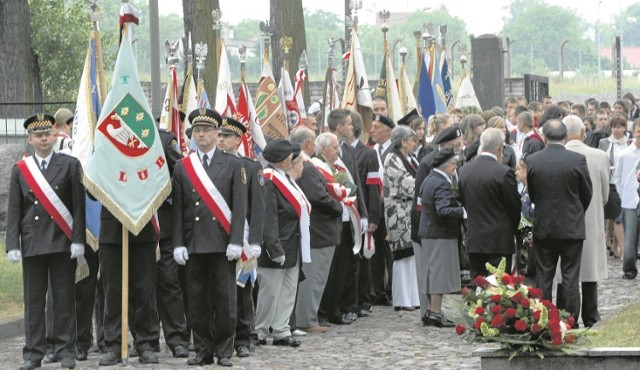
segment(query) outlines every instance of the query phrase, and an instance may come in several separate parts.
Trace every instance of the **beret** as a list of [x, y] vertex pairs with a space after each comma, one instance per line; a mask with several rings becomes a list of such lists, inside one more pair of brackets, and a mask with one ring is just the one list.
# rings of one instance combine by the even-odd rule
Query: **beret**
[[447, 149], [442, 149], [436, 152], [436, 153], [432, 162], [432, 168], [436, 168], [447, 162], [449, 160], [455, 156], [455, 150], [452, 148], [445, 148]]
[[294, 150], [294, 146], [288, 140], [282, 139], [276, 139], [267, 143], [267, 144], [262, 153], [263, 158], [267, 161], [271, 163], [279, 163], [285, 160], [288, 156], [292, 154]]
[[439, 144], [453, 140], [461, 136], [462, 136], [462, 132], [460, 128], [456, 125], [444, 129], [439, 135], [438, 135], [434, 141], [435, 144]]
[[393, 121], [389, 118], [383, 115], [377, 114], [373, 116], [373, 121], [377, 121], [387, 126], [392, 129], [396, 126], [395, 125]]

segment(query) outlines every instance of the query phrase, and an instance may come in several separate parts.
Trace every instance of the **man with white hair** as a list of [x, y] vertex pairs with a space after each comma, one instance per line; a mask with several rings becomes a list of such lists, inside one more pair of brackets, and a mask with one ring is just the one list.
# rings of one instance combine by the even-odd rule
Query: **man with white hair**
[[505, 271], [511, 271], [511, 262], [512, 256], [515, 251], [515, 234], [519, 225], [521, 205], [514, 172], [507, 166], [502, 164], [504, 134], [500, 129], [490, 128], [483, 132], [480, 138], [481, 148], [481, 153], [475, 161], [468, 163], [459, 170], [459, 186], [462, 203], [468, 215], [468, 245], [471, 277], [489, 275], [484, 264], [489, 263], [494, 266], [498, 265], [502, 258], [506, 258], [507, 266]]
[[[565, 146], [567, 150], [579, 153], [585, 156], [593, 191], [591, 201], [585, 213], [585, 223], [590, 226], [586, 229], [586, 238], [583, 243], [580, 270], [580, 279], [582, 287], [582, 319], [585, 326], [590, 327], [600, 320], [597, 298], [597, 282], [607, 278], [607, 258], [605, 245], [604, 224], [604, 205], [607, 201], [609, 190], [609, 161], [605, 152], [590, 147], [583, 142], [586, 137], [584, 125], [579, 117], [575, 115], [570, 115], [561, 120], [567, 128], [567, 142]], [[557, 297], [560, 308], [564, 306], [563, 297], [563, 290], [559, 284]]]
[[291, 144], [301, 146], [304, 162], [304, 166], [301, 177], [296, 181], [306, 196], [311, 205], [310, 224], [310, 244], [311, 263], [302, 263], [302, 272], [306, 279], [299, 283], [298, 295], [295, 308], [296, 324], [300, 329], [313, 333], [326, 332], [327, 328], [319, 325], [318, 318], [318, 310], [329, 272], [335, 249], [339, 241], [339, 231], [338, 227], [342, 213], [342, 207], [340, 203], [332, 198], [327, 189], [327, 181], [320, 173], [311, 162], [311, 156], [315, 154], [316, 146], [316, 134], [306, 127], [299, 127], [291, 131], [290, 138]]

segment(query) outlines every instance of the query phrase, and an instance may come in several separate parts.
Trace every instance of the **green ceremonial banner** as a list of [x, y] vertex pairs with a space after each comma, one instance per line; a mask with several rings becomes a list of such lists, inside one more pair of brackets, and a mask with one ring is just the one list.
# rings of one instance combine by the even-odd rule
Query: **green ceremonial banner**
[[131, 45], [127, 38], [123, 38], [116, 62], [110, 91], [101, 112], [95, 132], [94, 152], [84, 171], [84, 184], [88, 191], [100, 201], [128, 230], [137, 235], [148, 222], [171, 191], [170, 178], [159, 136], [146, 98], [140, 84]]

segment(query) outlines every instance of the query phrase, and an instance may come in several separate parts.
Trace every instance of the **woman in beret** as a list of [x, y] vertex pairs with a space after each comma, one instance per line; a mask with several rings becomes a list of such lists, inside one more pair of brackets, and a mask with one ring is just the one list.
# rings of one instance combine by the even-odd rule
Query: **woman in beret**
[[415, 132], [408, 127], [399, 125], [392, 130], [390, 151], [384, 162], [384, 174], [383, 178], [385, 214], [389, 245], [393, 253], [393, 266], [392, 289], [393, 304], [396, 309], [412, 310], [419, 305], [416, 269], [410, 230], [410, 212], [415, 190], [415, 182], [416, 166], [412, 162], [410, 157], [416, 145], [415, 140]]
[[452, 177], [456, 172], [457, 157], [452, 147], [438, 151], [433, 160], [433, 169], [423, 183], [420, 192], [422, 205], [418, 235], [421, 239], [422, 249], [422, 267], [423, 285], [428, 298], [426, 312], [422, 318], [424, 325], [433, 325], [437, 327], [453, 327], [454, 323], [447, 319], [442, 312], [442, 306], [443, 294], [458, 292], [461, 286], [459, 258], [458, 253], [458, 239], [460, 235], [460, 223], [465, 213], [463, 208], [458, 205], [452, 190]]

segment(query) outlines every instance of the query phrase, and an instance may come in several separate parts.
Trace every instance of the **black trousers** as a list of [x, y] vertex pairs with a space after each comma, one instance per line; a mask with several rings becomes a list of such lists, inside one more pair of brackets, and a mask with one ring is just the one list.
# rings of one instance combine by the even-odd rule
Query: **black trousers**
[[[95, 297], [94, 314], [95, 325], [96, 331], [96, 339], [98, 348], [101, 353], [106, 351], [106, 348], [104, 336], [104, 302], [105, 304], [104, 292], [102, 282], [102, 278], [97, 280]], [[102, 276], [102, 273], [99, 275]]]
[[53, 253], [23, 258], [23, 285], [25, 309], [25, 345], [23, 349], [23, 356], [24, 360], [40, 361], [44, 356], [46, 348], [45, 333], [45, 310], [48, 281], [51, 280], [51, 292], [53, 299], [53, 324], [51, 328], [51, 334], [53, 341], [53, 353], [58, 357], [75, 357], [76, 331], [75, 308], [75, 276], [76, 260], [70, 258], [70, 253]]
[[[154, 350], [155, 345], [159, 340], [159, 322], [156, 303], [156, 280], [155, 241], [145, 243], [130, 243], [129, 248], [129, 314], [130, 328], [135, 334], [135, 348], [138, 353]], [[122, 300], [122, 244], [101, 244], [100, 251], [101, 276], [105, 299], [104, 319], [103, 323], [106, 351], [119, 353], [121, 346], [122, 322], [121, 318]]]
[[236, 261], [228, 261], [225, 253], [207, 253], [205, 254], [191, 254], [187, 264], [187, 281], [189, 300], [189, 314], [193, 332], [195, 350], [198, 355], [207, 356], [215, 354], [219, 357], [231, 357], [233, 350], [233, 342], [237, 318], [237, 294], [235, 270]]
[[187, 349], [189, 342], [187, 335], [187, 326], [182, 293], [179, 280], [178, 265], [173, 258], [173, 248], [171, 238], [160, 239], [160, 250], [161, 256], [157, 264], [156, 296], [157, 300], [157, 309], [164, 334], [165, 342], [173, 352], [176, 346], [183, 346]]
[[[581, 282], [582, 303], [581, 312], [582, 320], [585, 327], [592, 327], [597, 322], [601, 320], [601, 317], [599, 313], [598, 305], [597, 282]], [[565, 309], [566, 307], [564, 289], [563, 284], [557, 284], [556, 305], [559, 309]]]
[[372, 280], [371, 281], [375, 297], [375, 304], [386, 304], [391, 302], [391, 294], [393, 263], [393, 255], [386, 239], [387, 233], [385, 221], [386, 220], [382, 219], [373, 235], [374, 237], [376, 251], [370, 260]]
[[343, 222], [342, 227], [340, 244], [336, 247], [324, 292], [321, 300], [320, 309], [325, 314], [327, 319], [331, 322], [339, 322], [343, 314], [351, 312], [358, 313], [358, 294], [357, 286], [359, 259], [359, 255], [353, 255], [353, 238], [349, 222]]
[[[371, 260], [364, 257], [362, 250], [360, 253], [361, 258], [358, 262], [359, 266], [358, 267], [358, 310], [370, 310], [375, 300], [375, 297], [372, 290], [372, 277]], [[363, 250], [365, 245], [363, 240]]]
[[237, 286], [237, 318], [234, 347], [237, 348], [242, 345], [249, 347], [251, 340], [251, 334], [255, 327], [255, 307], [253, 299], [253, 285], [250, 278], [244, 287]]
[[505, 272], [511, 275], [512, 258], [512, 254], [496, 254], [474, 253], [469, 253], [470, 275], [472, 281], [478, 275], [485, 277], [490, 274], [489, 273], [486, 268], [486, 263], [489, 263], [493, 266], [497, 268], [503, 257], [506, 259], [506, 265]]
[[84, 256], [89, 267], [89, 276], [77, 283], [75, 287], [76, 312], [77, 332], [77, 337], [76, 348], [88, 351], [93, 343], [93, 333], [92, 329], [94, 308], [96, 296], [97, 278], [99, 267], [99, 257], [98, 252], [94, 251], [89, 245], [86, 245]]
[[552, 290], [558, 259], [560, 260], [562, 279], [564, 290], [564, 295], [565, 309], [570, 312], [577, 323], [580, 313], [580, 295], [579, 278], [583, 240], [568, 240], [546, 239], [536, 241], [536, 284], [543, 292], [543, 299], [552, 300]]

